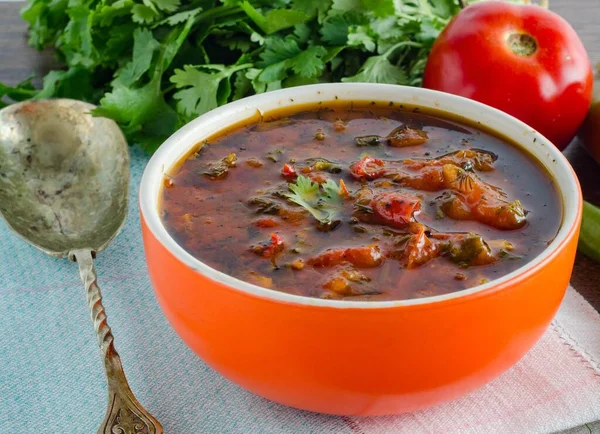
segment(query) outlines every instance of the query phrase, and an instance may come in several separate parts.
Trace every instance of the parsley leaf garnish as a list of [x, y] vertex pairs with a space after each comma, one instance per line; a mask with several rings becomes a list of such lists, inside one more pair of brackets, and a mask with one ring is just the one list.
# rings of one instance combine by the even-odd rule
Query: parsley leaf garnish
[[305, 176], [299, 175], [294, 183], [289, 184], [289, 189], [293, 192], [286, 195], [291, 201], [301, 206], [309, 212], [323, 227], [332, 228], [336, 226], [340, 221], [339, 217], [343, 207], [343, 199], [340, 193], [340, 186], [334, 181], [330, 179], [326, 182], [320, 185], [314, 182]]

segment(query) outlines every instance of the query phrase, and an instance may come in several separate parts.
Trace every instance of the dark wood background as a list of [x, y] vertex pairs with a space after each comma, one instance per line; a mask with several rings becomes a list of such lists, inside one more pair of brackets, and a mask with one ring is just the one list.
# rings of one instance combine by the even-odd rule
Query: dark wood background
[[[22, 2], [8, 2], [4, 3], [0, 1], [0, 81], [10, 85], [19, 82], [31, 74], [42, 76], [50, 68], [60, 66], [54, 61], [51, 51], [40, 53], [27, 45], [26, 26], [19, 16], [19, 9], [24, 6]], [[571, 23], [582, 39], [594, 64], [600, 62], [600, 0], [550, 0], [550, 8]], [[600, 206], [600, 167], [585, 152], [575, 140], [565, 152], [575, 169], [581, 182], [585, 199]], [[600, 266], [582, 255], [578, 255], [571, 283], [596, 309], [600, 311]]]

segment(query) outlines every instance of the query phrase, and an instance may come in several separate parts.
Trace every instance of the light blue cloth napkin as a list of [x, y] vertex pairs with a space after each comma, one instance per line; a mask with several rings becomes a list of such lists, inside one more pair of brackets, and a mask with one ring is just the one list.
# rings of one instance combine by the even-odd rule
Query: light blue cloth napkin
[[[52, 258], [29, 246], [10, 232], [4, 224], [0, 222], [0, 434], [56, 434], [95, 433], [104, 415], [106, 403], [105, 377], [76, 264]], [[271, 402], [244, 391], [215, 373], [187, 348], [171, 328], [158, 306], [148, 277], [141, 238], [137, 199], [139, 182], [148, 157], [140, 149], [133, 149], [129, 216], [125, 228], [106, 251], [99, 254], [96, 264], [109, 322], [131, 386], [137, 397], [162, 423], [166, 433], [190, 434], [201, 433], [320, 433], [325, 432], [350, 433], [350, 429], [343, 419], [298, 411]]]

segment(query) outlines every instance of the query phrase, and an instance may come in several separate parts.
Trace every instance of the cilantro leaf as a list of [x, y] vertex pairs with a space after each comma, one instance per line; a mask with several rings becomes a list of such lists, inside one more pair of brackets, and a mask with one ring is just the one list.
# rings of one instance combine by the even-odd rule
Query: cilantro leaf
[[284, 68], [285, 64], [283, 62], [268, 67], [263, 70], [255, 68], [250, 68], [246, 74], [246, 77], [251, 81], [252, 87], [257, 94], [273, 90], [282, 89], [282, 82], [286, 76], [286, 72]]
[[313, 0], [293, 0], [292, 5], [294, 9], [302, 12], [308, 16], [311, 17], [317, 16], [318, 22], [322, 22], [327, 12], [331, 6], [332, 0], [321, 0], [317, 1]]
[[101, 106], [95, 109], [92, 113], [96, 116], [102, 116], [111, 118], [127, 127], [133, 127], [140, 125], [146, 121], [152, 116], [155, 104], [155, 100], [160, 97], [160, 90], [156, 81], [151, 82], [139, 88], [132, 88], [123, 86], [115, 88], [112, 92], [106, 94], [100, 101]]
[[320, 32], [324, 41], [332, 45], [346, 45], [348, 40], [349, 29], [355, 26], [360, 26], [367, 25], [370, 21], [363, 15], [356, 11], [350, 11], [346, 13], [334, 15], [326, 19], [321, 27]]
[[323, 195], [327, 200], [331, 207], [332, 206], [340, 207], [344, 203], [340, 194], [341, 187], [336, 184], [334, 180], [329, 179], [324, 183], [320, 185], [323, 191]]
[[299, 43], [303, 43], [308, 42], [311, 38], [313, 34], [313, 29], [307, 25], [303, 23], [302, 23], [295, 26], [294, 27], [294, 32], [293, 34], [296, 38]]
[[165, 25], [174, 26], [181, 23], [186, 21], [191, 18], [195, 18], [203, 9], [199, 7], [194, 9], [193, 9], [176, 13], [156, 23], [153, 27], [157, 27], [161, 25]]
[[343, 204], [343, 200], [340, 194], [340, 187], [334, 181], [330, 179], [325, 183], [319, 185], [303, 175], [299, 175], [294, 183], [289, 184], [289, 190], [293, 192], [285, 194], [289, 200], [301, 206], [305, 209], [322, 225], [329, 227], [339, 224], [339, 216], [342, 210]]
[[183, 123], [175, 109], [173, 108], [162, 99], [155, 106], [153, 114], [151, 118], [133, 132], [129, 133], [129, 136], [134, 143], [140, 143], [147, 151], [153, 151], [169, 137], [177, 128], [181, 127]]
[[459, 12], [460, 8], [457, 1], [453, 0], [439, 0], [431, 4], [433, 14], [442, 18], [449, 19], [455, 14]]
[[[230, 79], [231, 75], [237, 71], [249, 68], [250, 64], [227, 67], [220, 65], [203, 65], [198, 67], [189, 65], [185, 65], [183, 69], [176, 69], [174, 75], [169, 79], [180, 90], [173, 95], [177, 102], [177, 109], [184, 115], [190, 118], [204, 113], [224, 103], [229, 97], [231, 92]], [[215, 72], [203, 72], [199, 68], [212, 70]]]
[[257, 10], [247, 1], [243, 1], [240, 5], [242, 9], [255, 24], [267, 35], [305, 22], [311, 17], [300, 10], [290, 9], [274, 9], [263, 15]]
[[152, 23], [154, 21], [159, 17], [159, 13], [154, 9], [146, 5], [139, 4], [135, 4], [132, 9], [132, 20], [137, 23], [142, 24]]
[[[362, 4], [365, 8], [373, 13], [377, 17], [387, 17], [395, 14], [394, 0], [362, 0]], [[442, 0], [444, 2], [448, 0]]]
[[315, 84], [320, 83], [319, 79], [313, 76], [308, 78], [298, 75], [294, 74], [286, 78], [280, 83], [282, 87], [286, 87], [284, 88], [290, 87], [306, 85]]
[[237, 71], [234, 76], [234, 84], [233, 88], [234, 88], [232, 99], [234, 101], [242, 98], [246, 95], [252, 86], [251, 80], [247, 76], [243, 71]]
[[397, 48], [412, 46], [420, 46], [416, 43], [405, 42], [401, 42], [391, 47], [385, 54], [369, 57], [354, 76], [343, 78], [342, 82], [358, 82], [377, 83], [400, 84], [408, 84], [408, 78], [406, 72], [399, 67], [390, 63], [388, 58]]
[[266, 17], [266, 26], [264, 30], [267, 34], [271, 34], [283, 29], [289, 28], [299, 24], [305, 23], [310, 17], [304, 13], [296, 10], [286, 9], [277, 9], [267, 13]]
[[405, 72], [398, 67], [391, 64], [385, 55], [369, 57], [356, 75], [342, 79], [343, 82], [355, 82], [378, 83], [401, 84], [407, 84], [407, 77]]
[[29, 44], [40, 50], [51, 44], [55, 44], [58, 38], [64, 31], [70, 19], [66, 12], [69, 2], [68, 0], [31, 0], [21, 12], [21, 16], [29, 25]]
[[132, 60], [125, 65], [115, 73], [115, 78], [112, 83], [113, 87], [123, 86], [130, 86], [141, 78], [144, 73], [149, 70], [154, 53], [160, 48], [160, 44], [155, 40], [151, 31], [147, 29], [137, 28], [133, 34], [134, 42]]
[[[100, 53], [100, 58], [98, 63], [104, 67], [112, 71], [125, 61], [129, 61], [129, 53], [131, 53], [131, 48], [133, 44], [133, 34], [138, 25], [132, 22], [128, 22], [119, 27], [119, 32], [110, 32], [106, 36], [107, 38], [104, 43], [104, 49]], [[107, 80], [113, 78], [112, 74]]]
[[368, 27], [364, 26], [358, 26], [350, 31], [347, 38], [347, 43], [349, 46], [358, 47], [363, 46], [369, 52], [375, 51], [377, 45], [374, 39], [374, 34]]
[[230, 31], [225, 31], [217, 33], [216, 31], [212, 34], [220, 38], [215, 42], [220, 45], [226, 47], [231, 51], [238, 50], [244, 53], [248, 52], [252, 47], [252, 43], [247, 37], [235, 35], [235, 33]]
[[101, 27], [106, 27], [110, 26], [120, 17], [126, 16], [131, 14], [131, 11], [134, 5], [133, 0], [118, 0], [111, 4], [101, 4], [96, 8], [94, 16], [94, 23], [98, 24]]
[[91, 76], [88, 70], [80, 67], [74, 67], [64, 71], [52, 71], [45, 76], [43, 80], [43, 88], [35, 97], [36, 99], [49, 98], [68, 98], [77, 99], [90, 102], [94, 101], [96, 92], [93, 88], [91, 82]]
[[397, 19], [393, 16], [390, 17], [373, 19], [370, 23], [370, 27], [373, 33], [378, 36], [380, 50], [382, 45], [389, 44], [388, 48], [393, 45], [399, 40], [402, 40], [403, 36], [403, 31], [397, 24]]
[[313, 46], [300, 53], [291, 60], [291, 69], [297, 74], [305, 78], [312, 78], [321, 75], [325, 65], [322, 59], [329, 53], [323, 46]]
[[263, 67], [295, 57], [302, 51], [295, 40], [292, 38], [279, 39], [281, 38], [267, 38], [265, 41], [265, 50], [260, 55], [262, 62], [258, 65]]
[[93, 20], [93, 13], [89, 7], [84, 5], [77, 5], [66, 10], [70, 20], [61, 36], [62, 45], [61, 48], [70, 66], [82, 66], [90, 69], [95, 63], [96, 51], [93, 42], [90, 28]]
[[336, 58], [346, 47], [342, 45], [343, 46], [337, 46], [331, 47], [327, 49], [327, 53], [322, 59], [325, 63], [329, 62]]
[[156, 9], [167, 12], [172, 12], [176, 10], [180, 5], [180, 0], [143, 0], [144, 4], [152, 9]]
[[257, 65], [264, 67], [264, 69], [257, 78], [260, 82], [267, 83], [284, 80], [287, 76], [287, 71], [291, 70], [296, 74], [304, 78], [314, 78], [321, 75], [325, 67], [325, 63], [322, 59], [328, 55], [328, 50], [321, 46], [312, 46], [302, 51], [295, 39], [291, 38], [282, 39], [268, 38], [265, 43], [265, 51], [259, 56], [264, 60]]
[[347, 12], [350, 11], [356, 11], [362, 9], [362, 0], [333, 0], [332, 9], [331, 9], [335, 14], [335, 11]]

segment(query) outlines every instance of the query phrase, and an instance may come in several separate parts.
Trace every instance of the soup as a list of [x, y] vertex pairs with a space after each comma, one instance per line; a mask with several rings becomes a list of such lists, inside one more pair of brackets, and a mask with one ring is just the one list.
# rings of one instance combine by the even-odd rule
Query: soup
[[400, 300], [455, 292], [496, 279], [528, 263], [554, 239], [562, 219], [562, 207], [554, 185], [544, 168], [522, 149], [486, 131], [436, 114], [379, 105], [354, 105], [350, 108], [319, 108], [273, 113], [257, 122], [236, 126], [205, 141], [165, 178], [161, 207], [162, 220], [170, 235], [191, 254], [216, 269], [240, 279], [270, 289], [303, 296], [353, 300]]

